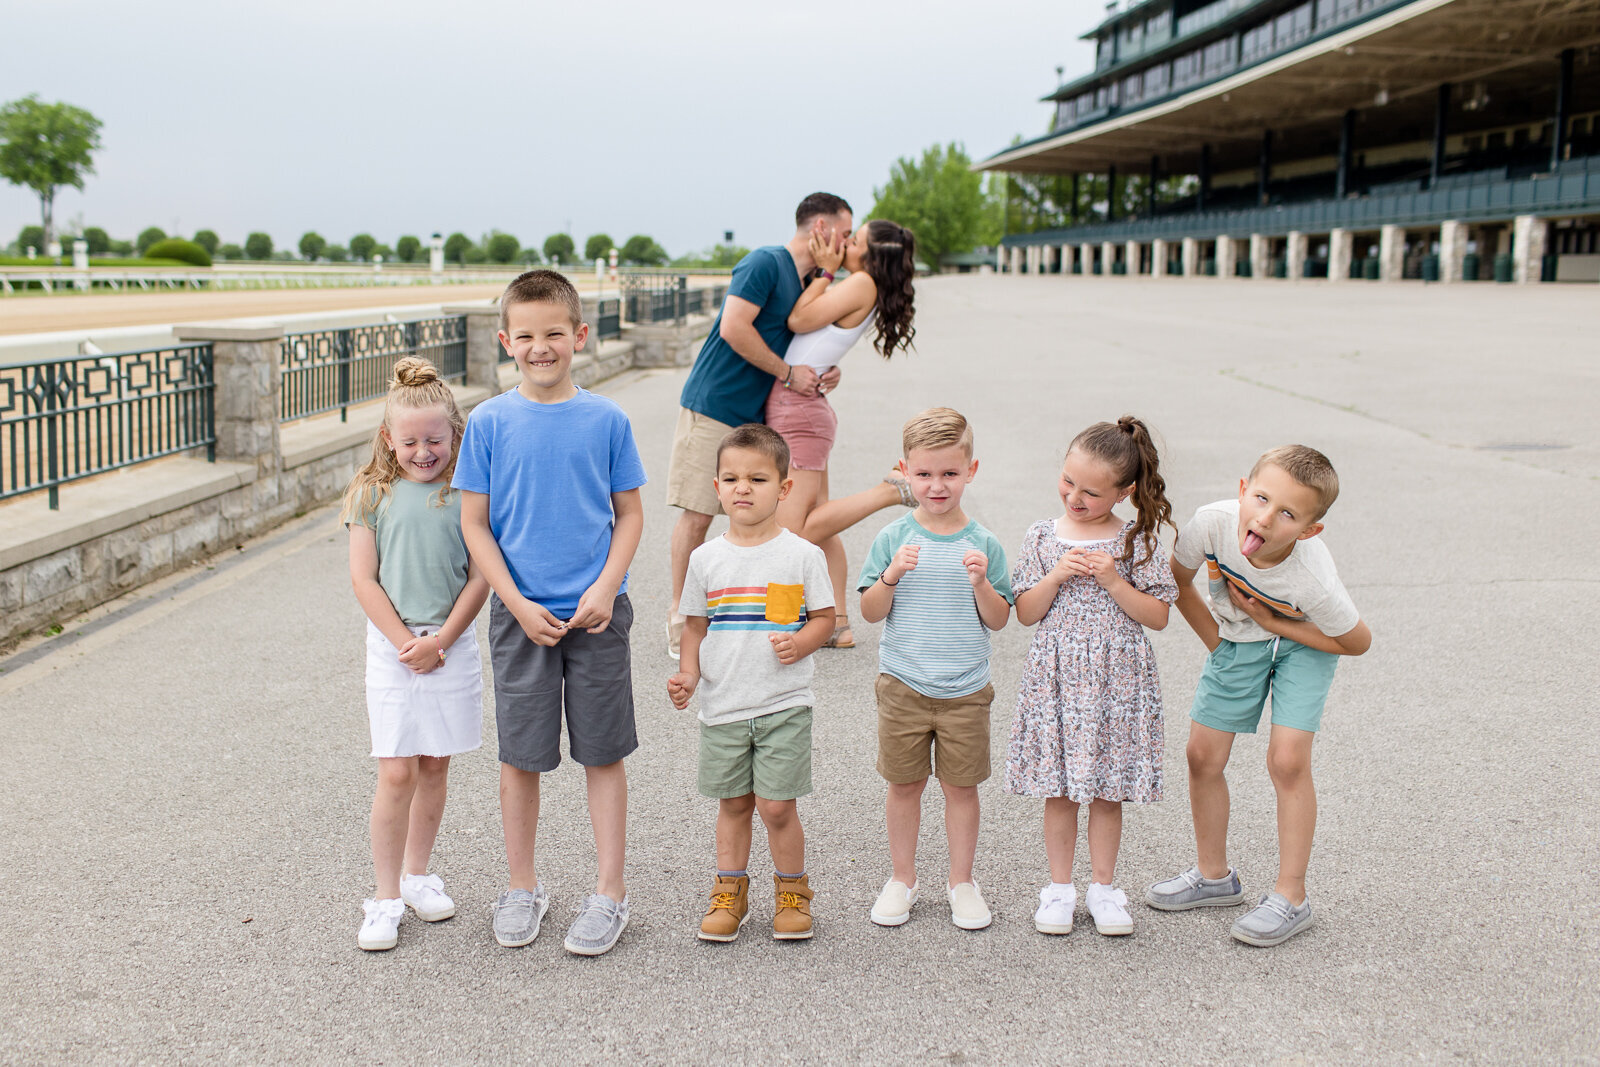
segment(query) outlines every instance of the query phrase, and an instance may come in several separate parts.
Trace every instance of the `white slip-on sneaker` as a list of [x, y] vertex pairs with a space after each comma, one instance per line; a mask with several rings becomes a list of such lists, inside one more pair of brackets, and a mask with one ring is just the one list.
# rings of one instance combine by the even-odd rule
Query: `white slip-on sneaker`
[[400, 898], [376, 899], [369, 898], [362, 903], [365, 917], [358, 935], [358, 947], [367, 951], [381, 951], [394, 948], [398, 938], [398, 926], [405, 910], [405, 904]]
[[1127, 898], [1124, 892], [1109, 885], [1091, 883], [1086, 896], [1086, 903], [1097, 930], [1101, 935], [1116, 936], [1127, 935], [1133, 933], [1133, 921], [1126, 910]]
[[1074, 915], [1077, 897], [1075, 886], [1067, 882], [1064, 886], [1048, 885], [1039, 893], [1040, 905], [1034, 916], [1035, 928], [1043, 934], [1064, 935], [1070, 933], [1073, 927]]
[[884, 887], [873, 906], [870, 915], [871, 921], [880, 926], [897, 926], [906, 922], [917, 899], [917, 883], [908, 887], [902, 882], [891, 879]]
[[992, 915], [975, 881], [961, 883], [947, 889], [951, 910], [952, 922], [959, 928], [967, 930], [977, 930], [985, 928], [992, 923]]
[[451, 918], [456, 914], [456, 904], [444, 891], [441, 876], [435, 875], [403, 875], [400, 884], [401, 900], [425, 922], [436, 922]]

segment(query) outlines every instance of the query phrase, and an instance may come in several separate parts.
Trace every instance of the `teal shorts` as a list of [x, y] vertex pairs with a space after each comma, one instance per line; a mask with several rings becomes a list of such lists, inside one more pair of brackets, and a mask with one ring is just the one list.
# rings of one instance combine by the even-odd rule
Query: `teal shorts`
[[767, 800], [793, 800], [812, 792], [811, 758], [812, 708], [800, 706], [746, 720], [717, 725], [701, 724], [698, 769], [698, 788], [702, 795], [717, 799], [731, 799], [751, 794]]
[[1223, 640], [1208, 656], [1192, 702], [1191, 720], [1214, 729], [1231, 733], [1255, 733], [1269, 692], [1272, 700], [1271, 724], [1312, 732], [1317, 732], [1339, 657], [1282, 638], [1239, 643]]

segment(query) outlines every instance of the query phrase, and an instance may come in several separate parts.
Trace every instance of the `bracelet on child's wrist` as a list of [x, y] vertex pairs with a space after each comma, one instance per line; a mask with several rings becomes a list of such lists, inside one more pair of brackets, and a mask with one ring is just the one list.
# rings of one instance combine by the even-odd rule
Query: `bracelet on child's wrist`
[[437, 632], [433, 635], [435, 638], [439, 664], [442, 665], [446, 662], [446, 653], [442, 645], [442, 641]]
[[884, 577], [880, 576], [879, 581], [886, 586], [893, 587], [899, 585], [898, 581], [894, 582], [890, 582]]

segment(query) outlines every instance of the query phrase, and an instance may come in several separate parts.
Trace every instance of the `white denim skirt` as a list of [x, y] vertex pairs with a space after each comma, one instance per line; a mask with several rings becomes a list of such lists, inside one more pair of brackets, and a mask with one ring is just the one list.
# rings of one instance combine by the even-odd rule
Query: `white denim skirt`
[[[369, 619], [367, 626], [366, 687], [373, 757], [450, 756], [480, 748], [483, 710], [482, 664], [475, 626], [469, 626], [448, 650], [445, 664], [427, 673], [417, 674], [399, 662], [397, 649]], [[412, 633], [433, 632], [438, 627], [412, 627]]]

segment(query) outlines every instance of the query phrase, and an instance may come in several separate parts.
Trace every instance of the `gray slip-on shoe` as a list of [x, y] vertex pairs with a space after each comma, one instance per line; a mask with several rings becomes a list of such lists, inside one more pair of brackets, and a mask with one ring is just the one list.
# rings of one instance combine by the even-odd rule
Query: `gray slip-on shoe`
[[628, 905], [626, 899], [619, 902], [596, 892], [587, 896], [582, 903], [578, 916], [569, 930], [564, 943], [566, 950], [576, 955], [597, 956], [605, 953], [613, 947], [628, 923]]
[[531, 943], [538, 935], [541, 921], [549, 905], [549, 895], [541, 884], [535, 890], [511, 889], [500, 894], [493, 910], [493, 930], [496, 941], [504, 947], [519, 947]]
[[1144, 894], [1148, 906], [1165, 911], [1180, 911], [1200, 907], [1237, 905], [1243, 903], [1245, 899], [1237, 872], [1230, 867], [1227, 877], [1219, 879], [1208, 879], [1202, 876], [1197, 866], [1169, 879], [1151, 885]]
[[1313, 917], [1308, 897], [1300, 906], [1294, 906], [1281, 894], [1273, 892], [1264, 896], [1256, 907], [1235, 921], [1230, 932], [1235, 939], [1254, 946], [1269, 947], [1278, 945], [1312, 925]]

